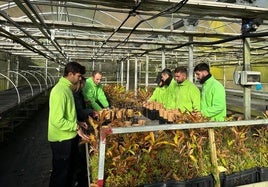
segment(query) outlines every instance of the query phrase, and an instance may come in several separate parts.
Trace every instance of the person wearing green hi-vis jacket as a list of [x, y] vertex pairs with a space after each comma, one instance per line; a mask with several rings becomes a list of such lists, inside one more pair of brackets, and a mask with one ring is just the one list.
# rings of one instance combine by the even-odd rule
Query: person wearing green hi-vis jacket
[[154, 91], [152, 95], [149, 99], [149, 101], [155, 101], [164, 105], [165, 104], [166, 96], [166, 90], [168, 87], [172, 79], [172, 75], [171, 70], [167, 69], [165, 69], [161, 72], [159, 73], [156, 79], [157, 86]]
[[187, 79], [187, 68], [186, 68], [182, 66], [180, 67], [175, 68], [174, 73], [174, 80], [170, 86], [169, 91], [168, 100], [169, 102], [166, 108], [169, 109], [178, 109], [182, 112], [196, 112], [200, 111], [200, 92], [196, 85]]
[[201, 112], [203, 116], [208, 117], [209, 117], [211, 121], [224, 121], [226, 117], [226, 95], [225, 90], [223, 85], [211, 75], [209, 65], [205, 63], [201, 63], [197, 65], [196, 65], [194, 69], [197, 78], [202, 85], [201, 100]]
[[[160, 104], [162, 104], [162, 105], [164, 108], [168, 101], [167, 99], [168, 89], [171, 82], [173, 78], [172, 77], [172, 73], [170, 69], [165, 68], [160, 72], [159, 73], [156, 79], [157, 86], [154, 91], [151, 97], [150, 97], [148, 101], [154, 101]], [[165, 123], [159, 118], [159, 116], [158, 111], [153, 111], [150, 119], [154, 120], [155, 118], [159, 119], [159, 124]]]
[[83, 92], [84, 98], [88, 106], [89, 106], [95, 110], [97, 111], [101, 111], [104, 108], [109, 108], [109, 104], [107, 100], [106, 96], [103, 90], [103, 87], [100, 82], [101, 82], [102, 76], [102, 72], [96, 70], [92, 72], [92, 76], [88, 78], [87, 78], [85, 86], [83, 89]]

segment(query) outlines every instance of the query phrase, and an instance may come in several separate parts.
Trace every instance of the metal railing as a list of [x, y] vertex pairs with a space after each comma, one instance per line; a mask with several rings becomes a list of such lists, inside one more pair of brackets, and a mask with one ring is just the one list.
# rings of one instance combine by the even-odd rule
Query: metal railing
[[190, 129], [207, 128], [228, 127], [236, 126], [240, 126], [259, 125], [268, 124], [268, 119], [261, 119], [257, 120], [245, 120], [237, 121], [215, 122], [196, 123], [178, 124], [172, 124], [158, 125], [160, 124], [144, 126], [132, 127], [118, 127], [112, 128], [102, 127], [100, 130], [99, 154], [98, 183], [98, 187], [103, 187], [104, 185], [104, 174], [106, 143], [106, 136], [109, 134], [117, 134], [130, 133], [147, 132], [165, 130], [177, 130]]

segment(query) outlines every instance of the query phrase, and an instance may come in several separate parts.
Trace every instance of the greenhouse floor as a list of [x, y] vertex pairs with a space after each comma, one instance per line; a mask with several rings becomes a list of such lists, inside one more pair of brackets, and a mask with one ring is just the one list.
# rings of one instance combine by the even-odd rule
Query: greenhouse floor
[[32, 115], [33, 117], [27, 120], [19, 126], [11, 133], [5, 137], [4, 142], [0, 143], [0, 186], [5, 187], [46, 187], [48, 186], [51, 169], [51, 152], [49, 144], [47, 140], [47, 126], [48, 110], [48, 106], [46, 106], [41, 109], [37, 111]]

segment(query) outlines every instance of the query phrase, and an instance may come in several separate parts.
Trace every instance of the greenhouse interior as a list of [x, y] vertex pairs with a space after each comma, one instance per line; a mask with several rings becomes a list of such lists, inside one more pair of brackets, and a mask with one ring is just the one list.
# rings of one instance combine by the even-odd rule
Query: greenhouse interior
[[[57, 106], [52, 101], [52, 93], [66, 76], [66, 66], [76, 62], [86, 69], [84, 75], [86, 86], [90, 80], [95, 81], [93, 71], [100, 75], [101, 83], [92, 83], [101, 88], [109, 107], [103, 106], [100, 110], [93, 107], [93, 99], [86, 100], [86, 92], [83, 88], [84, 104], [94, 111], [95, 117], [90, 116], [84, 121], [92, 130], [84, 129], [77, 124], [77, 131], [73, 132], [79, 137], [79, 127], [88, 138], [80, 140], [79, 145], [85, 148], [86, 186], [91, 187], [230, 187], [238, 186], [249, 187], [268, 187], [268, 14], [268, 0], [112, 0], [72, 0], [68, 1], [24, 0], [0, 1], [0, 143], [1, 155], [0, 186], [43, 187], [51, 186], [50, 182], [53, 172], [52, 153], [48, 136], [49, 116], [58, 114]], [[186, 81], [192, 88], [182, 91]], [[217, 110], [221, 110], [222, 119], [217, 118]], [[157, 90], [162, 90], [162, 95], [155, 96]], [[80, 186], [76, 180], [70, 187]], [[208, 82], [213, 79], [214, 83], [208, 88]], [[75, 90], [70, 85], [70, 92], [75, 94]], [[165, 75], [169, 76], [169, 82], [164, 79]], [[195, 92], [199, 98], [193, 99]], [[183, 74], [185, 79], [179, 80]], [[77, 85], [70, 80], [70, 84]], [[74, 114], [78, 113], [77, 107]]]

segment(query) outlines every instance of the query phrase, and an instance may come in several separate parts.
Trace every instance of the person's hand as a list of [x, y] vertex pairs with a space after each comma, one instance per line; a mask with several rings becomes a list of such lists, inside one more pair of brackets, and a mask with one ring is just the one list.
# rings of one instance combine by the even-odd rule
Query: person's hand
[[83, 132], [82, 128], [78, 125], [77, 134], [83, 139], [81, 140], [89, 141], [89, 136], [88, 136]]
[[99, 117], [99, 113], [97, 111], [93, 111], [93, 116], [92, 114], [93, 119], [98, 119]]
[[88, 129], [88, 124], [87, 126], [86, 122], [78, 122], [78, 126], [85, 129]]

